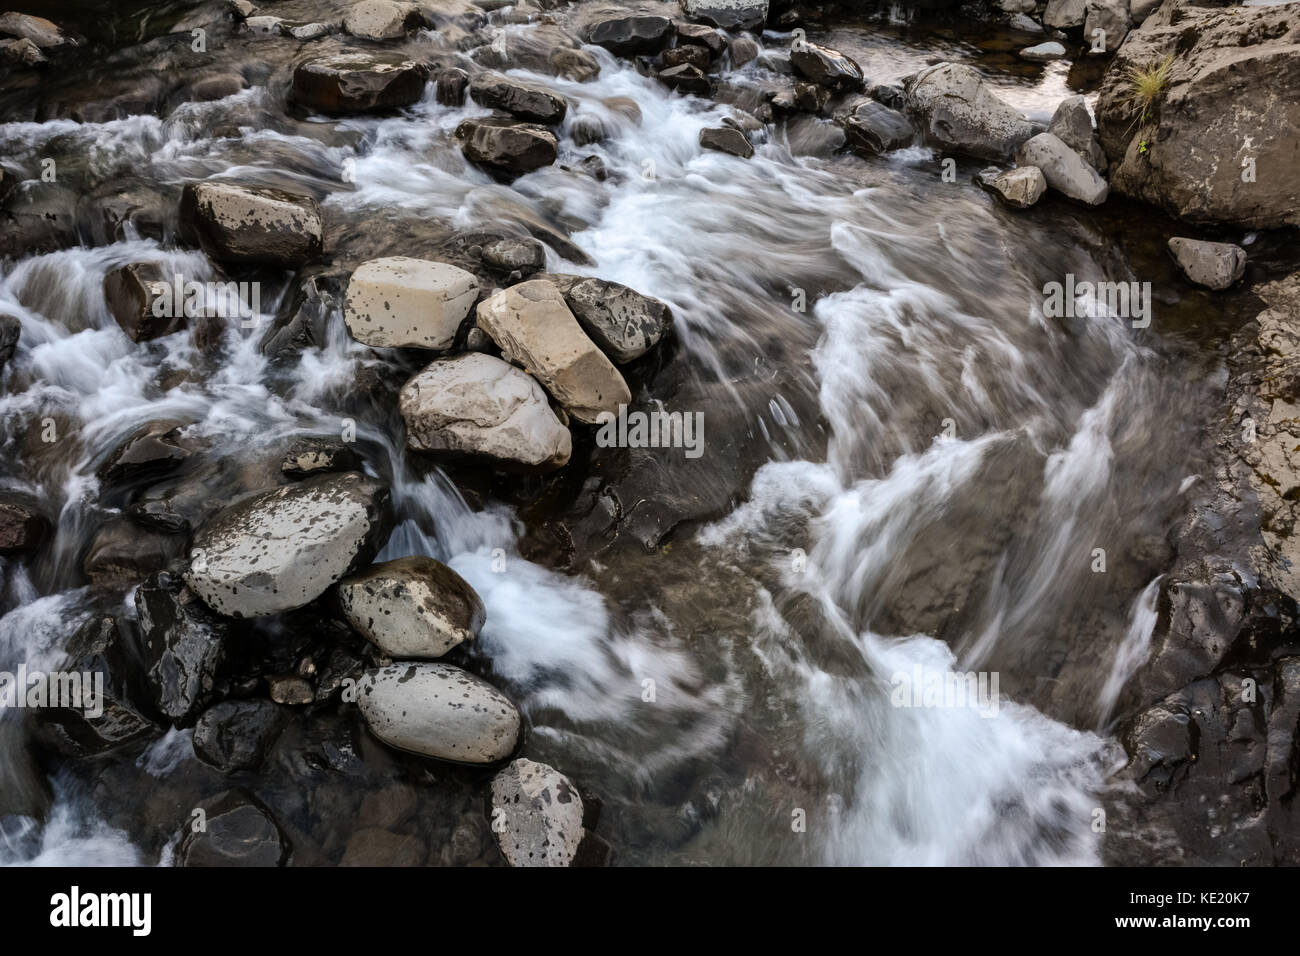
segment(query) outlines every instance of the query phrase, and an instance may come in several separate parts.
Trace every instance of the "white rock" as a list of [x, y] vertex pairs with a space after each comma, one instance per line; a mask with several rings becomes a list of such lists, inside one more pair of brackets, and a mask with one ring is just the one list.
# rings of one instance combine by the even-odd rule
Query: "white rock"
[[430, 557], [412, 556], [374, 565], [339, 582], [338, 593], [340, 606], [350, 625], [390, 657], [398, 659], [431, 659], [440, 657], [461, 643], [475, 638], [484, 623], [485, 611], [481, 600], [471, 586], [452, 569]]
[[466, 318], [479, 292], [478, 282], [471, 273], [446, 263], [398, 256], [371, 260], [357, 268], [350, 279], [345, 296], [344, 318], [352, 337], [365, 344], [382, 347], [413, 347], [443, 350], [451, 346], [461, 322]]
[[511, 701], [488, 683], [454, 666], [438, 663], [401, 663], [368, 671], [357, 684], [358, 706], [371, 732], [385, 744], [401, 750], [450, 761], [471, 764], [491, 763], [506, 758], [516, 746], [521, 723], [519, 713]]
[[572, 863], [583, 837], [583, 803], [576, 789], [566, 777], [547, 765], [519, 757], [496, 774], [491, 784], [492, 828], [502, 853], [510, 865], [518, 867], [567, 866]]
[[1023, 144], [1016, 154], [1017, 166], [1036, 166], [1040, 168], [1049, 187], [1075, 200], [1097, 206], [1106, 200], [1109, 192], [1109, 185], [1078, 153], [1068, 147], [1061, 139], [1050, 133], [1041, 133]]
[[1041, 170], [1033, 166], [1022, 166], [1003, 172], [993, 177], [984, 186], [1007, 205], [1016, 208], [1027, 208], [1035, 204], [1047, 190], [1047, 183]]
[[374, 40], [394, 39], [404, 36], [408, 27], [418, 22], [419, 12], [414, 3], [396, 2], [392, 0], [362, 0], [350, 8], [343, 23], [346, 32], [357, 37]]
[[1217, 291], [1227, 289], [1243, 276], [1247, 262], [1247, 255], [1244, 249], [1234, 244], [1202, 241], [1183, 237], [1173, 237], [1168, 242], [1168, 249], [1181, 269], [1190, 281]]
[[1065, 58], [1067, 50], [1063, 45], [1055, 41], [1048, 41], [1020, 50], [1018, 55], [1023, 59], [1032, 62], [1049, 62]]

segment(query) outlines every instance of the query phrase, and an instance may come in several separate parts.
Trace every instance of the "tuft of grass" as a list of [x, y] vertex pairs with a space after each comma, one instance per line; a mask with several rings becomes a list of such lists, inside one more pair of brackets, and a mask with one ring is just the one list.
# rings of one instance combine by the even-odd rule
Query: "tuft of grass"
[[1127, 100], [1132, 111], [1139, 114], [1139, 120], [1144, 122], [1150, 109], [1168, 86], [1175, 57], [1171, 54], [1158, 63], [1129, 67], [1126, 77], [1129, 89]]

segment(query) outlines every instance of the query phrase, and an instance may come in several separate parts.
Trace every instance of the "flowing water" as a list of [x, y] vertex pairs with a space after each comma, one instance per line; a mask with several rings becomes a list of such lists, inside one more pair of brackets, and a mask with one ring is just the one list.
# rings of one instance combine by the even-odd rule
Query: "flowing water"
[[[67, 635], [107, 599], [82, 579], [79, 562], [100, 519], [124, 502], [101, 499], [94, 467], [133, 428], [160, 417], [195, 420], [209, 459], [253, 468], [298, 434], [335, 434], [349, 417], [372, 470], [392, 482], [400, 523], [380, 559], [425, 552], [448, 562], [482, 594], [488, 620], [470, 660], [517, 701], [529, 724], [525, 753], [556, 766], [603, 800], [601, 831], [619, 863], [1080, 864], [1100, 859], [1092, 815], [1121, 754], [1109, 734], [1122, 681], [1140, 662], [1185, 478], [1196, 472], [1197, 410], [1208, 407], [1206, 369], [1186, 328], [1188, 303], [1161, 303], [1147, 331], [1118, 316], [1046, 318], [1041, 290], [1046, 281], [1155, 279], [1151, 257], [1114, 219], [1055, 202], [1012, 215], [971, 184], [972, 165], [945, 183], [936, 153], [919, 145], [870, 162], [810, 148], [808, 130], [772, 128], [749, 161], [698, 150], [697, 133], [730, 113], [730, 106], [671, 94], [625, 62], [596, 49], [602, 73], [586, 84], [516, 70], [570, 97], [559, 163], [503, 185], [463, 161], [448, 133], [478, 107], [444, 108], [432, 97], [392, 118], [328, 120], [287, 114], [279, 75], [216, 102], [183, 104], [165, 115], [78, 121], [29, 115], [20, 90], [5, 96], [0, 153], [38, 191], [41, 156], [59, 156], [61, 189], [170, 187], [206, 176], [278, 185], [321, 196], [330, 234], [353, 259], [420, 249], [455, 229], [559, 230], [591, 261], [578, 266], [551, 251], [547, 268], [614, 279], [671, 304], [677, 341], [635, 378], [636, 407], [703, 413], [705, 452], [697, 462], [670, 448], [636, 456], [579, 445], [569, 484], [456, 483], [456, 473], [409, 460], [390, 393], [405, 376], [348, 337], [337, 310], [329, 316], [329, 341], [279, 369], [257, 352], [260, 331], [229, 324], [215, 353], [195, 349], [188, 332], [135, 346], [117, 329], [101, 294], [104, 273], [134, 259], [157, 258], [194, 279], [213, 276], [203, 255], [135, 234], [26, 258], [0, 266], [0, 308], [22, 319], [21, 350], [3, 373], [1, 486], [36, 493], [59, 520], [55, 543], [31, 566], [3, 565], [0, 668], [54, 666]], [[107, 821], [104, 799], [68, 768], [32, 770], [12, 721], [1, 740], [6, 788], [35, 788], [52, 772], [53, 803], [42, 829], [9, 830], [9, 861], [151, 863], [168, 856]], [[678, 518], [578, 551], [569, 565], [546, 553], [544, 530], [602, 502], [591, 481], [634, 495], [692, 502]], [[894, 79], [936, 56], [980, 61], [981, 48], [961, 39], [867, 24], [835, 30], [828, 41], [861, 59], [873, 79]], [[996, 698], [953, 706], [897, 706], [898, 675], [976, 673], [998, 679]], [[1045, 118], [1068, 88], [1065, 71], [1015, 73], [984, 60], [1001, 92], [1032, 116]], [[173, 732], [138, 757], [139, 786], [184, 770], [189, 732]], [[167, 68], [169, 50], [139, 20], [120, 23], [121, 63]], [[268, 322], [291, 288], [289, 274], [264, 277], [260, 321]], [[578, 116], [600, 116], [608, 138], [579, 148], [567, 133]], [[753, 95], [764, 72], [754, 63], [728, 75], [734, 101]], [[607, 179], [581, 174], [576, 163], [592, 153], [605, 161]], [[639, 123], [608, 103], [611, 96], [636, 101]], [[255, 73], [259, 52], [247, 40], [237, 55]], [[511, 24], [506, 36], [523, 43], [534, 26]], [[442, 42], [426, 32], [407, 45], [418, 51]], [[47, 419], [64, 438], [40, 441]], [[314, 824], [346, 831], [347, 819]]]

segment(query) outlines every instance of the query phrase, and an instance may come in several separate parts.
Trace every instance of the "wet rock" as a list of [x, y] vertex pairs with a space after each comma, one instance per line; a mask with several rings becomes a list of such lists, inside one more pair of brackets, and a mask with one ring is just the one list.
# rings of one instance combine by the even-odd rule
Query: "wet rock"
[[58, 25], [44, 18], [15, 12], [0, 13], [0, 35], [18, 38], [29, 41], [41, 50], [55, 50], [78, 45], [78, 40], [62, 30]]
[[353, 338], [370, 346], [444, 349], [451, 346], [459, 328], [479, 294], [478, 282], [471, 273], [446, 263], [398, 256], [367, 261], [355, 270], [348, 284], [344, 304], [344, 319]]
[[394, 748], [444, 760], [470, 764], [491, 763], [505, 758], [514, 750], [520, 731], [520, 715], [510, 700], [488, 683], [456, 667], [438, 663], [402, 663], [367, 671], [358, 685], [358, 706], [371, 732], [382, 742]]
[[108, 520], [96, 533], [83, 562], [83, 571], [93, 583], [108, 586], [130, 585], [165, 567], [182, 554], [185, 542], [184, 537], [143, 528], [125, 516]]
[[254, 34], [264, 36], [281, 36], [281, 27], [285, 22], [282, 18], [266, 15], [247, 17], [244, 22], [245, 29]]
[[1173, 237], [1168, 242], [1168, 248], [1184, 275], [1192, 282], [1217, 291], [1229, 288], [1243, 277], [1247, 261], [1247, 255], [1244, 249], [1234, 244], [1201, 241], [1183, 237]]
[[978, 184], [993, 194], [1007, 206], [1018, 209], [1028, 208], [1036, 203], [1047, 190], [1047, 182], [1041, 170], [1033, 166], [1022, 166], [1008, 171], [1000, 171], [996, 167], [982, 172], [977, 178]]
[[616, 413], [618, 405], [630, 402], [630, 391], [621, 374], [585, 333], [554, 284], [541, 280], [530, 280], [497, 293], [477, 306], [478, 325], [489, 333], [507, 358], [529, 370], [568, 412], [581, 422], [594, 424], [601, 412]]
[[833, 93], [827, 88], [813, 83], [797, 82], [794, 89], [793, 98], [793, 104], [795, 108], [804, 112], [815, 114], [821, 114], [826, 108]]
[[862, 155], [873, 155], [910, 146], [915, 131], [906, 116], [879, 103], [872, 101], [859, 105], [843, 124], [847, 142], [850, 148]]
[[474, 639], [485, 622], [485, 610], [479, 596], [468, 583], [449, 567], [429, 557], [412, 556], [372, 566], [338, 584], [339, 604], [348, 623], [387, 656], [397, 659], [437, 659], [460, 644]]
[[336, 24], [314, 22], [289, 27], [287, 31], [290, 36], [302, 41], [317, 39], [337, 32], [338, 28]]
[[1051, 133], [1041, 133], [1028, 140], [1016, 152], [1017, 166], [1035, 166], [1039, 168], [1050, 187], [1068, 197], [1090, 205], [1098, 205], [1105, 201], [1109, 193], [1108, 184], [1081, 156]]
[[1027, 33], [1037, 34], [1041, 34], [1045, 32], [1043, 27], [1025, 13], [1015, 13], [1008, 19], [1007, 24], [1011, 29]]
[[546, 263], [545, 247], [535, 239], [520, 239], [507, 237], [486, 244], [482, 250], [483, 262], [490, 268], [509, 277], [516, 281], [533, 275], [544, 268]]
[[327, 344], [327, 319], [335, 308], [341, 308], [343, 277], [331, 275], [314, 275], [305, 280], [295, 293], [287, 298], [284, 306], [266, 330], [259, 344], [259, 352], [275, 361], [296, 360], [301, 352], [309, 348], [320, 348]]
[[177, 851], [177, 865], [187, 867], [270, 867], [284, 865], [288, 852], [288, 845], [270, 813], [250, 796], [232, 791], [200, 807], [205, 811], [206, 825], [202, 830], [196, 830], [188, 819], [184, 822], [185, 832]]
[[1094, 130], [1091, 116], [1088, 110], [1085, 97], [1080, 95], [1067, 98], [1058, 105], [1046, 131], [1056, 136], [1067, 146], [1081, 156], [1099, 173], [1104, 173], [1107, 168], [1106, 157]]
[[748, 30], [758, 29], [766, 22], [769, 6], [768, 0], [682, 0], [682, 9], [686, 16], [695, 20], [701, 20], [713, 26], [725, 29]]
[[50, 529], [49, 523], [37, 506], [34, 498], [19, 493], [0, 491], [0, 555], [13, 555], [33, 552], [40, 546]]
[[546, 127], [499, 119], [467, 119], [457, 127], [455, 135], [466, 158], [475, 163], [509, 174], [523, 174], [554, 163], [558, 152], [558, 140]]
[[174, 332], [185, 326], [184, 309], [166, 308], [161, 300], [163, 288], [168, 282], [159, 263], [141, 262], [122, 266], [106, 274], [103, 289], [108, 309], [117, 323], [134, 342], [148, 341]]
[[897, 84], [889, 83], [876, 83], [867, 87], [866, 93], [872, 99], [894, 110], [904, 110], [906, 97], [903, 87]]
[[195, 452], [198, 443], [183, 437], [182, 432], [190, 423], [176, 420], [160, 420], [145, 424], [136, 430], [116, 448], [96, 471], [97, 478], [108, 484], [119, 484], [157, 478], [177, 468]]
[[491, 784], [492, 828], [503, 855], [512, 866], [568, 866], [572, 864], [584, 835], [583, 821], [584, 811], [582, 799], [573, 785], [567, 778], [549, 766], [522, 757], [511, 762], [494, 777]]
[[465, 104], [466, 93], [469, 83], [469, 76], [464, 70], [457, 68], [450, 68], [440, 72], [437, 76], [435, 87], [435, 98], [440, 105], [452, 107], [459, 107]]
[[712, 62], [712, 57], [708, 50], [702, 46], [688, 45], [682, 45], [664, 51], [661, 57], [662, 62], [665, 67], [672, 67], [687, 64], [694, 66], [702, 71], [706, 72], [710, 69]]
[[277, 704], [291, 706], [301, 706], [312, 703], [315, 699], [315, 693], [310, 683], [301, 676], [293, 675], [281, 675], [268, 678], [268, 687], [271, 700]]
[[0, 41], [0, 62], [5, 62], [18, 67], [32, 68], [46, 65], [49, 61], [36, 44], [28, 39], [5, 39]]
[[394, 53], [370, 52], [352, 52], [312, 59], [301, 63], [294, 71], [291, 96], [298, 104], [323, 113], [381, 113], [412, 105], [421, 100], [428, 71], [422, 63]]
[[1130, 7], [1130, 14], [1133, 25], [1140, 25], [1162, 4], [1163, 0], [1131, 0]]
[[520, 119], [551, 125], [559, 124], [565, 116], [567, 105], [563, 97], [537, 85], [489, 72], [477, 75], [470, 81], [469, 90], [471, 99], [482, 106], [507, 112]]
[[921, 117], [928, 140], [940, 147], [979, 158], [1004, 161], [1010, 158], [1016, 148], [1034, 135], [1034, 127], [1017, 111], [998, 98], [974, 68], [957, 64], [943, 63], [928, 68], [909, 78], [905, 86], [906, 108]]
[[661, 70], [657, 75], [658, 79], [670, 88], [678, 92], [702, 96], [706, 96], [710, 93], [711, 85], [705, 73], [697, 67], [689, 64], [685, 64]]
[[719, 57], [728, 46], [728, 37], [717, 30], [701, 24], [681, 22], [674, 25], [677, 41], [680, 46], [684, 45], [701, 47], [708, 51], [711, 57]]
[[812, 82], [836, 92], [849, 92], [862, 89], [864, 81], [862, 70], [854, 60], [838, 51], [807, 42], [801, 42], [794, 45], [790, 55], [792, 65], [796, 73]]
[[1087, 0], [1048, 0], [1043, 17], [1044, 26], [1060, 29], [1076, 28], [1083, 26], [1086, 14], [1086, 6]]
[[350, 571], [369, 562], [387, 537], [391, 520], [387, 487], [355, 471], [336, 475], [324, 475], [256, 495], [219, 512], [194, 535], [186, 581], [212, 609], [231, 617], [260, 617], [307, 605]]
[[264, 264], [283, 267], [299, 266], [320, 254], [322, 247], [322, 220], [315, 199], [277, 189], [209, 181], [188, 184], [183, 192], [181, 206], [182, 229], [194, 237], [209, 256], [219, 262]]
[[172, 510], [169, 502], [163, 499], [146, 499], [130, 505], [125, 512], [137, 523], [148, 529], [168, 535], [187, 535], [190, 528], [188, 518]]
[[634, 15], [610, 18], [596, 22], [588, 31], [587, 42], [603, 47], [618, 55], [630, 55], [644, 53], [656, 53], [665, 46], [673, 31], [671, 19], [662, 16]]
[[22, 327], [21, 320], [14, 316], [0, 313], [0, 369], [15, 355], [21, 335]]
[[435, 361], [403, 387], [398, 405], [407, 428], [407, 445], [414, 450], [476, 455], [532, 468], [547, 469], [564, 465], [570, 459], [572, 444], [570, 433], [553, 413], [542, 388], [532, 377], [497, 358], [479, 352]]
[[247, 80], [239, 73], [228, 72], [206, 76], [195, 81], [189, 86], [188, 99], [199, 102], [208, 102], [218, 100], [238, 93], [248, 87]]
[[639, 293], [621, 284], [599, 279], [560, 274], [540, 276], [555, 284], [582, 328], [610, 359], [620, 365], [636, 360], [656, 346], [672, 324], [673, 316], [667, 305], [659, 300]]
[[[1085, 10], [1084, 36], [1088, 43], [1090, 52], [1100, 46], [1103, 52], [1109, 53], [1117, 50], [1127, 34], [1131, 25], [1129, 10], [1129, 0], [1087, 0]], [[1097, 30], [1102, 31], [1103, 36], [1098, 36]]]
[[699, 136], [700, 148], [715, 150], [728, 153], [739, 157], [749, 159], [753, 154], [753, 148], [749, 141], [741, 131], [732, 128], [725, 127], [721, 128], [706, 128], [701, 130]]
[[141, 656], [145, 667], [145, 677], [159, 711], [178, 727], [193, 723], [199, 714], [217, 695], [230, 659], [230, 624], [208, 609], [177, 575], [164, 571], [149, 578], [136, 590], [135, 603], [139, 619]]
[[1065, 47], [1060, 43], [1055, 41], [1047, 41], [1020, 50], [1018, 54], [1020, 58], [1031, 62], [1042, 63], [1051, 62], [1065, 58], [1067, 54]]
[[416, 3], [396, 2], [392, 0], [361, 0], [349, 8], [343, 22], [343, 28], [350, 35], [369, 40], [384, 40], [402, 38], [407, 32], [427, 25], [427, 22]]
[[358, 452], [342, 441], [326, 438], [303, 438], [295, 441], [282, 460], [281, 469], [285, 475], [296, 480], [319, 474], [352, 471], [361, 471], [364, 461]]
[[732, 68], [738, 68], [755, 60], [759, 54], [759, 46], [753, 38], [746, 36], [738, 36], [730, 39], [728, 46]]
[[793, 154], [829, 158], [844, 148], [847, 142], [846, 134], [840, 126], [831, 120], [808, 116], [797, 116], [786, 123], [786, 135], [789, 148]]
[[281, 729], [283, 722], [282, 710], [275, 704], [267, 699], [221, 701], [205, 710], [196, 722], [192, 739], [195, 753], [200, 759], [224, 773], [257, 770], [262, 764], [271, 745]]

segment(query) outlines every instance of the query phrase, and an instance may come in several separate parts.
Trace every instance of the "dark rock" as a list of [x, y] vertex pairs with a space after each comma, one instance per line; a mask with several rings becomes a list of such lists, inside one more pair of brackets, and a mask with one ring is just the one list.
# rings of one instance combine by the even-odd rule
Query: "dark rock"
[[485, 73], [475, 76], [470, 82], [470, 97], [481, 106], [493, 109], [499, 109], [523, 120], [551, 125], [559, 124], [565, 116], [567, 105], [564, 98], [542, 87], [493, 73]]
[[147, 341], [173, 333], [185, 325], [184, 309], [166, 308], [161, 305], [159, 289], [169, 281], [158, 262], [130, 263], [106, 274], [103, 285], [105, 298], [110, 312], [124, 332], [135, 342]]
[[298, 266], [319, 255], [322, 249], [322, 219], [315, 199], [273, 188], [210, 181], [187, 184], [182, 195], [180, 211], [182, 234], [188, 239], [195, 239], [209, 256], [220, 262], [264, 264], [283, 267]]
[[217, 695], [230, 659], [231, 624], [210, 611], [177, 575], [165, 571], [152, 576], [137, 589], [135, 601], [139, 619], [141, 656], [146, 669], [146, 678], [159, 711], [179, 727], [190, 724]]
[[415, 835], [398, 833], [380, 828], [365, 828], [357, 831], [350, 837], [341, 864], [343, 866], [388, 867], [413, 867], [423, 865], [428, 849], [423, 839]]
[[165, 567], [182, 554], [185, 543], [184, 537], [145, 529], [125, 516], [110, 519], [96, 532], [83, 563], [83, 571], [93, 583], [108, 586], [130, 585]]
[[116, 448], [96, 471], [97, 478], [108, 484], [121, 484], [159, 477], [175, 469], [193, 454], [198, 444], [181, 436], [182, 431], [190, 423], [173, 420], [160, 420], [147, 423], [137, 429]]
[[317, 474], [335, 472], [360, 471], [365, 463], [358, 452], [347, 444], [339, 440], [323, 438], [301, 438], [294, 442], [281, 463], [281, 469], [289, 478], [300, 479]]
[[672, 324], [673, 316], [667, 304], [615, 282], [564, 274], [545, 274], [536, 277], [549, 281], [557, 287], [585, 333], [616, 363], [625, 364], [640, 357], [657, 345]]
[[193, 744], [196, 755], [202, 760], [224, 773], [259, 769], [283, 723], [283, 715], [277, 704], [262, 699], [222, 701], [206, 709], [196, 722], [193, 737]]
[[370, 52], [351, 52], [310, 60], [299, 65], [293, 73], [292, 98], [305, 107], [325, 113], [380, 113], [412, 105], [422, 98], [427, 75], [427, 68], [419, 62], [394, 53]]
[[488, 267], [505, 274], [513, 281], [521, 281], [544, 269], [546, 264], [545, 247], [535, 239], [502, 238], [483, 246], [482, 255], [483, 261]]
[[694, 20], [699, 20], [716, 27], [731, 30], [754, 30], [760, 28], [767, 20], [769, 9], [768, 0], [683, 0], [682, 7], [686, 16]]
[[436, 78], [435, 95], [437, 102], [441, 105], [451, 107], [459, 107], [465, 104], [466, 93], [469, 83], [469, 76], [464, 70], [457, 68], [450, 68], [440, 72]]
[[723, 128], [706, 128], [701, 130], [699, 136], [699, 143], [702, 148], [721, 151], [746, 159], [753, 156], [753, 147], [741, 131], [731, 128]]
[[903, 110], [905, 102], [905, 95], [903, 87], [897, 84], [885, 83], [877, 83], [869, 86], [866, 91], [868, 96], [893, 110]]
[[605, 48], [618, 55], [624, 55], [659, 52], [674, 32], [672, 22], [667, 17], [657, 16], [635, 15], [607, 19], [598, 22], [591, 27], [587, 36], [588, 42]]
[[24, 494], [0, 491], [0, 555], [13, 555], [31, 552], [37, 549], [49, 531], [51, 525], [38, 508], [34, 499]]
[[671, 67], [689, 64], [694, 66], [705, 72], [709, 70], [712, 62], [712, 58], [708, 50], [701, 46], [683, 45], [664, 51], [661, 57], [664, 67]]
[[794, 89], [793, 100], [794, 107], [801, 111], [814, 114], [822, 114], [829, 102], [832, 94], [828, 88], [814, 83], [797, 82]]
[[658, 79], [675, 91], [687, 94], [693, 94], [701, 96], [707, 96], [712, 88], [707, 77], [699, 68], [689, 64], [684, 64], [663, 70], [658, 73]]
[[169, 501], [162, 499], [149, 499], [134, 503], [126, 509], [126, 513], [139, 524], [147, 528], [169, 535], [186, 535], [191, 528], [187, 517], [174, 511]]
[[268, 327], [259, 344], [259, 349], [262, 354], [277, 362], [296, 360], [304, 349], [323, 347], [327, 342], [327, 321], [330, 313], [341, 305], [345, 280], [344, 276], [319, 274], [309, 277], [301, 284], [293, 296], [287, 298], [285, 306]]
[[683, 22], [675, 25], [677, 40], [679, 45], [694, 45], [703, 47], [714, 57], [720, 56], [727, 46], [727, 37], [716, 29], [702, 24], [687, 23]]
[[800, 42], [792, 48], [790, 56], [792, 66], [797, 73], [812, 82], [837, 92], [846, 92], [860, 90], [865, 82], [861, 68], [849, 57], [837, 51], [806, 42]]
[[236, 866], [267, 867], [284, 865], [288, 854], [287, 843], [270, 813], [250, 796], [235, 790], [203, 805], [205, 824], [201, 830], [196, 830], [194, 821], [188, 818], [183, 825], [184, 834], [177, 851], [177, 865], [188, 867], [227, 867]]
[[759, 54], [759, 46], [753, 38], [744, 36], [730, 38], [728, 46], [732, 68], [738, 68], [756, 59]]
[[0, 367], [4, 366], [13, 356], [16, 351], [19, 340], [21, 336], [22, 326], [21, 320], [14, 316], [6, 314], [0, 314]]
[[554, 163], [558, 152], [558, 142], [554, 134], [542, 126], [526, 124], [511, 120], [488, 119], [467, 119], [457, 127], [455, 134], [466, 157], [472, 162], [509, 174], [522, 174]]
[[859, 106], [843, 125], [850, 148], [863, 155], [873, 155], [910, 146], [915, 132], [906, 116], [877, 102], [868, 102]]

